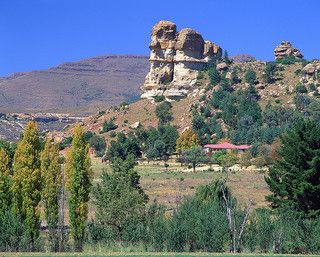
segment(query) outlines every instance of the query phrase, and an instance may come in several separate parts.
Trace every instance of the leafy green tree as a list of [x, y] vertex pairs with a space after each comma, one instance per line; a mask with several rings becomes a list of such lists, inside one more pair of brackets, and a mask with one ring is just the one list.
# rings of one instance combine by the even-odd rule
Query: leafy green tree
[[145, 210], [145, 204], [148, 199], [139, 184], [140, 177], [133, 168], [135, 164], [134, 158], [132, 156], [125, 160], [117, 159], [112, 165], [112, 174], [104, 171], [101, 178], [101, 182], [94, 186], [93, 190], [94, 202], [97, 208], [96, 217], [99, 223], [106, 227], [111, 227], [116, 232], [118, 239], [122, 238], [125, 229], [125, 225], [134, 217], [141, 217]]
[[320, 126], [312, 120], [298, 121], [293, 128], [281, 137], [281, 141], [282, 145], [279, 151], [280, 158], [269, 171], [269, 176], [265, 179], [272, 193], [266, 199], [271, 202], [271, 206], [275, 208], [285, 208], [289, 207], [310, 217], [319, 215], [320, 211], [320, 203], [319, 199], [320, 193], [320, 145]]
[[166, 101], [164, 101], [157, 105], [155, 112], [157, 117], [159, 120], [159, 124], [162, 125], [168, 124], [169, 122], [173, 120], [172, 111], [172, 105], [170, 102]]
[[106, 149], [106, 143], [104, 138], [95, 134], [93, 134], [88, 141], [90, 146], [93, 147], [98, 157], [102, 157]]
[[50, 251], [59, 251], [59, 235], [58, 231], [59, 215], [59, 202], [61, 190], [61, 168], [59, 162], [59, 153], [58, 144], [51, 142], [51, 139], [47, 138], [43, 152], [41, 154], [41, 169], [44, 185], [43, 183], [43, 188], [42, 199], [44, 203], [45, 211], [45, 216], [49, 231], [49, 235]]
[[256, 72], [254, 70], [250, 69], [245, 73], [245, 81], [251, 85], [255, 84], [256, 80]]
[[238, 159], [237, 155], [233, 153], [226, 153], [221, 155], [217, 158], [218, 164], [227, 170], [231, 167], [237, 163]]
[[13, 169], [13, 183], [12, 187], [13, 197], [13, 209], [16, 216], [21, 216], [25, 226], [24, 236], [30, 251], [34, 251], [36, 242], [39, 236], [40, 222], [40, 210], [39, 203], [41, 198], [42, 182], [40, 164], [40, 159], [41, 143], [39, 137], [37, 126], [35, 122], [28, 122], [22, 137], [17, 146], [14, 158]]
[[189, 128], [183, 132], [177, 140], [177, 144], [176, 142], [177, 147], [177, 151], [180, 153], [185, 150], [190, 149], [199, 145], [200, 143], [199, 137], [198, 136], [193, 130]]
[[135, 156], [135, 158], [137, 158], [141, 157], [141, 150], [140, 143], [138, 139], [135, 135], [130, 133], [127, 137], [124, 133], [118, 133], [117, 135], [117, 139], [112, 141], [111, 142], [106, 154], [107, 158], [111, 161], [116, 158], [120, 158], [124, 160], [131, 154]]
[[176, 142], [179, 135], [179, 134], [176, 128], [170, 125], [159, 125], [157, 129], [159, 133], [159, 140], [161, 140], [165, 145], [165, 154], [170, 155], [171, 155], [175, 152], [176, 148]]
[[204, 151], [202, 147], [197, 146], [186, 150], [182, 152], [182, 156], [186, 163], [190, 163], [192, 164], [193, 172], [197, 171], [196, 170], [196, 166], [200, 163], [204, 163], [208, 161], [208, 158]]
[[114, 119], [109, 119], [109, 120], [104, 122], [102, 127], [100, 133], [103, 133], [111, 131], [116, 129], [119, 127], [114, 123]]
[[76, 251], [82, 251], [83, 247], [85, 232], [85, 227], [87, 219], [88, 211], [89, 192], [90, 192], [92, 172], [91, 167], [91, 163], [89, 153], [89, 145], [85, 142], [84, 133], [80, 125], [75, 126], [71, 149], [67, 153], [65, 168], [67, 181], [67, 187], [69, 191], [69, 211], [71, 231], [74, 241]]
[[[223, 204], [221, 187], [219, 182], [213, 182], [208, 185], [198, 187], [195, 195], [184, 200], [173, 214], [169, 223], [168, 240], [168, 248], [172, 251], [183, 251], [187, 249], [190, 251], [199, 251], [222, 252], [226, 250], [225, 247], [228, 241], [228, 227], [225, 214], [225, 210]], [[230, 192], [226, 189], [224, 190]]]

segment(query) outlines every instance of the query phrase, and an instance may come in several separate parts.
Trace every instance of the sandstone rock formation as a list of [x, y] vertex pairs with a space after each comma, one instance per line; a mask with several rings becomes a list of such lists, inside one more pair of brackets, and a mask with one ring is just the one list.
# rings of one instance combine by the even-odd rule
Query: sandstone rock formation
[[309, 75], [313, 75], [318, 71], [320, 71], [320, 61], [316, 60], [314, 60], [314, 61], [306, 65], [303, 69], [304, 72]]
[[150, 50], [150, 70], [145, 79], [142, 89], [143, 93], [140, 98], [146, 98], [151, 99], [155, 96], [161, 95], [165, 96], [168, 100], [174, 100], [185, 97], [188, 93], [195, 85], [199, 72], [205, 68], [209, 63], [215, 60], [221, 53], [221, 48], [217, 45], [209, 41], [205, 41], [199, 33], [191, 29], [187, 28], [177, 32], [175, 24], [169, 21], [159, 21], [153, 28], [151, 34], [151, 41], [149, 46]]
[[292, 56], [298, 59], [304, 58], [301, 52], [297, 49], [293, 47], [291, 43], [288, 41], [282, 41], [281, 44], [276, 47], [274, 51], [275, 59], [277, 60], [282, 59], [286, 57]]
[[317, 86], [318, 87], [319, 87], [320, 79], [320, 61], [318, 60], [314, 60], [308, 64], [302, 69], [304, 73], [303, 77], [300, 80], [300, 82], [306, 85], [310, 85], [312, 84]]

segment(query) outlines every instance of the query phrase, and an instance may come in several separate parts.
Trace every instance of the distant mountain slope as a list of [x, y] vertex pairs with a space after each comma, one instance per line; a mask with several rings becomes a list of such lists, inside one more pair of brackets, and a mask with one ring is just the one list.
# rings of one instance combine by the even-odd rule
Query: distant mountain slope
[[140, 94], [139, 87], [143, 84], [143, 80], [148, 71], [149, 66], [148, 57], [144, 56], [124, 55], [107, 55], [82, 60], [75, 62], [68, 62], [46, 70], [42, 70], [23, 73], [16, 73], [11, 76], [0, 79], [0, 112], [28, 112], [51, 111], [81, 113], [91, 113], [101, 106], [109, 106], [117, 104], [123, 101], [129, 102], [138, 98]]

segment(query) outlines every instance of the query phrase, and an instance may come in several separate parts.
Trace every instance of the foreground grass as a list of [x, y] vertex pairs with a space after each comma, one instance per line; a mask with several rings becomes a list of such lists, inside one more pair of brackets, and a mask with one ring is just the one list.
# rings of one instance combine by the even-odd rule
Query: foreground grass
[[98, 253], [100, 254], [92, 253], [45, 253], [47, 254], [39, 253], [0, 253], [0, 256], [17, 256], [22, 257], [27, 256], [25, 257], [32, 256], [44, 257], [59, 256], [85, 256], [98, 257], [103, 256], [118, 257], [142, 257], [140, 256], [147, 257], [161, 256], [176, 257], [213, 257], [217, 256], [226, 257], [243, 257], [247, 256], [254, 257], [285, 257], [306, 256], [310, 257], [313, 256], [315, 257], [320, 255], [297, 255], [291, 254], [287, 255], [283, 254], [278, 255], [274, 254], [236, 254], [214, 253], [108, 253], [104, 254]]

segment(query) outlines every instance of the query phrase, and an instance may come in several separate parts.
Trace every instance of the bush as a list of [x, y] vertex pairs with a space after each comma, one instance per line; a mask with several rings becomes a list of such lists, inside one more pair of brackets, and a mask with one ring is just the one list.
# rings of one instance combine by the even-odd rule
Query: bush
[[159, 124], [167, 124], [173, 119], [172, 114], [172, 106], [170, 102], [164, 101], [166, 102], [163, 102], [158, 105], [157, 106], [155, 111], [156, 115], [157, 116], [159, 120]]
[[166, 98], [162, 95], [158, 95], [160, 96], [155, 96], [153, 97], [156, 103], [163, 102], [165, 99]]
[[282, 58], [275, 61], [276, 63], [286, 65], [290, 65], [300, 61], [300, 60], [293, 56], [288, 56], [283, 58]]
[[245, 73], [245, 81], [251, 85], [255, 84], [256, 80], [256, 72], [250, 69]]
[[304, 85], [300, 83], [299, 82], [296, 86], [296, 90], [295, 88], [296, 93], [307, 93], [308, 91], [305, 85]]
[[59, 150], [62, 150], [71, 145], [72, 141], [72, 137], [66, 137], [68, 138], [64, 138], [60, 143], [59, 146]]
[[272, 83], [276, 80], [275, 79], [274, 77], [277, 70], [277, 68], [276, 63], [272, 62], [268, 62], [266, 65], [264, 72], [263, 78], [266, 83]]
[[95, 152], [96, 152], [96, 156], [101, 157], [102, 157], [105, 151], [106, 147], [106, 143], [103, 137], [97, 136], [99, 135], [94, 134], [90, 139], [89, 141], [89, 145], [93, 148], [94, 148]]
[[117, 136], [117, 133], [115, 131], [111, 131], [110, 133], [110, 137], [113, 138]]
[[116, 129], [119, 127], [114, 123], [113, 119], [111, 119], [109, 120], [104, 122], [101, 130], [100, 133], [105, 133]]

